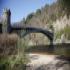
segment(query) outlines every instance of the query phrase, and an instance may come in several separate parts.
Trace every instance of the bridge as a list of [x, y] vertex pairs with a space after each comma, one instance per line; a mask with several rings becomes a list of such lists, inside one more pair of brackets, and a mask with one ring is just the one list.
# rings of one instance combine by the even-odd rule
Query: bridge
[[42, 33], [47, 37], [49, 37], [47, 38], [51, 41], [53, 41], [53, 32], [50, 31], [45, 29], [33, 27], [22, 26], [24, 27], [11, 27], [9, 32], [12, 32], [14, 30], [25, 30], [24, 35], [23, 33], [23, 37], [24, 37], [29, 34], [32, 33]]
[[[59, 44], [58, 45], [53, 42], [54, 35], [54, 31], [50, 31], [47, 29], [39, 28], [35, 27], [31, 27], [27, 25], [21, 26], [12, 26], [10, 20], [11, 13], [10, 10], [6, 10], [5, 15], [7, 16], [5, 20], [5, 24], [1, 24], [1, 21], [0, 24], [0, 33], [5, 33], [3, 32], [12, 33], [15, 29], [17, 31], [22, 30], [26, 31], [23, 33], [23, 37], [24, 37], [29, 34], [32, 33], [41, 33], [45, 35], [47, 38], [48, 36], [48, 38], [50, 41], [50, 46], [48, 47], [40, 45], [39, 48], [37, 47], [30, 48], [33, 50], [34, 49], [35, 51], [35, 48], [39, 49], [42, 51], [43, 50], [44, 51], [48, 51], [49, 48], [51, 51], [54, 51], [54, 49], [57, 50], [55, 49], [60, 50], [62, 48], [62, 49], [65, 48], [66, 49], [68, 50], [69, 48], [70, 51], [69, 47], [70, 46], [70, 42], [69, 41], [69, 45], [67, 44], [65, 45], [64, 43], [62, 46], [66, 46], [64, 47], [58, 47], [58, 46], [61, 46]], [[5, 25], [6, 23], [6, 27], [4, 27]], [[67, 46], [68, 46], [68, 49], [67, 49]], [[57, 47], [56, 47], [54, 46], [57, 46]], [[56, 45], [54, 45], [54, 44], [55, 44]], [[40, 48], [40, 46], [41, 46], [41, 47]], [[42, 48], [43, 49], [41, 49], [41, 48]], [[45, 49], [44, 50], [44, 48], [45, 48]], [[28, 50], [29, 50], [29, 49], [28, 48]]]
[[28, 26], [28, 24], [26, 25], [25, 23], [24, 26], [12, 26], [11, 23], [11, 13], [10, 9], [6, 9], [4, 12], [5, 15], [3, 16], [5, 17], [4, 20], [3, 24], [0, 24], [0, 31], [1, 29], [0, 33], [1, 32], [5, 33], [3, 32], [12, 33], [15, 29], [16, 31], [21, 30], [25, 30], [24, 34], [23, 35], [24, 38], [27, 34], [34, 33], [41, 33], [45, 35], [47, 38], [48, 36], [49, 41], [50, 39], [50, 44], [54, 43], [53, 42], [53, 32], [52, 32], [47, 29], [40, 28]]

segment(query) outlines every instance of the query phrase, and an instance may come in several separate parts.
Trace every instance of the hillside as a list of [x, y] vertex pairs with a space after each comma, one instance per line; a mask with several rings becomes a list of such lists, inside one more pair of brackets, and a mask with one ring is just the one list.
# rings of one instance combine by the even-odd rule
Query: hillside
[[[37, 11], [29, 14], [26, 19], [24, 17], [22, 21], [17, 24], [18, 26], [20, 23], [20, 26], [23, 26], [24, 24], [32, 27], [36, 27], [46, 29], [51, 29], [52, 30], [51, 26], [53, 26], [55, 35], [55, 40], [60, 39], [61, 38], [61, 35], [66, 33], [68, 35], [64, 35], [68, 38], [66, 39], [70, 39], [69, 36], [70, 38], [70, 32], [69, 31], [70, 29], [68, 29], [68, 34], [67, 32], [63, 32], [60, 34], [58, 34], [57, 33], [67, 28], [65, 27], [69, 25], [70, 27], [70, 19], [68, 19], [66, 15], [67, 15], [65, 11], [66, 10], [64, 10], [60, 7], [60, 3], [57, 1], [58, 2], [54, 3], [51, 5], [46, 4], [45, 6], [40, 9], [37, 9]], [[49, 44], [49, 41], [47, 37], [40, 33], [32, 33], [28, 35], [25, 37], [26, 42], [27, 40], [28, 45], [32, 45], [45, 44]], [[58, 36], [59, 35], [60, 35], [60, 37]]]

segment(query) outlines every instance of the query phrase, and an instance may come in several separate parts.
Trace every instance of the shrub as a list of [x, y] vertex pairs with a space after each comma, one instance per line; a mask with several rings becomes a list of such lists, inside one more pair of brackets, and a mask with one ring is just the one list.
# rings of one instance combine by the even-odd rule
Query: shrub
[[34, 15], [34, 13], [32, 13], [28, 15], [26, 19], [26, 23], [28, 23]]
[[57, 32], [55, 36], [56, 36], [56, 39], [60, 39], [61, 35], [64, 34], [65, 34], [65, 36], [69, 41], [70, 39], [70, 26], [67, 25], [65, 28]]
[[[0, 37], [2, 39], [0, 40], [0, 50], [2, 50], [0, 51], [1, 53], [0, 53], [0, 68], [1, 70], [26, 70], [24, 69], [25, 68], [26, 62], [27, 61], [26, 56], [24, 51], [24, 47], [25, 46], [24, 43], [22, 41], [21, 38], [18, 37], [18, 35], [15, 34], [1, 34]], [[13, 52], [15, 52], [15, 54]], [[2, 41], [1, 41], [2, 40]], [[2, 51], [2, 52], [1, 51]], [[11, 54], [10, 54], [11, 53]]]

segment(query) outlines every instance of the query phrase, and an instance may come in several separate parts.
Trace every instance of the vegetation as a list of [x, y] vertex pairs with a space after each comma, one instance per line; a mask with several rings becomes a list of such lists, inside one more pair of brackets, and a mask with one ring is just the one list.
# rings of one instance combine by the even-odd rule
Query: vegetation
[[70, 26], [67, 25], [65, 28], [55, 33], [57, 34], [55, 35], [57, 40], [57, 38], [60, 39], [62, 34], [65, 34], [65, 36], [69, 41], [70, 39]]
[[25, 66], [28, 60], [27, 59], [25, 54], [26, 54], [24, 50], [25, 48], [25, 46], [22, 40], [23, 39], [21, 39], [15, 34], [10, 34], [12, 35], [7, 34], [4, 34], [0, 35], [1, 40], [0, 41], [0, 69], [3, 70], [23, 70], [21, 69], [25, 70]]
[[36, 15], [41, 15], [41, 11], [42, 10], [38, 9], [37, 8]]
[[[68, 0], [57, 0], [57, 2], [52, 4], [53, 5], [49, 5], [47, 3], [45, 6], [40, 9], [38, 9], [37, 8], [36, 13], [32, 13], [27, 16], [26, 21], [30, 20], [34, 17], [32, 16], [37, 16], [38, 17], [37, 20], [42, 19], [40, 20], [44, 19], [46, 20], [45, 21], [49, 19], [48, 24], [50, 22], [50, 18], [53, 22], [54, 21], [58, 18], [59, 18], [65, 14], [67, 14], [68, 17], [70, 13], [70, 1]], [[30, 21], [26, 23], [32, 22], [33, 21]], [[35, 20], [34, 22], [36, 22]], [[39, 18], [39, 16], [40, 16], [40, 17]], [[36, 19], [36, 18], [35, 17], [35, 19]], [[45, 18], [46, 18], [47, 19], [45, 19]], [[43, 21], [43, 23], [44, 23], [44, 22]]]
[[[35, 13], [34, 12], [29, 14], [26, 19], [25, 21], [27, 21], [24, 23], [32, 24], [33, 22], [38, 23], [36, 21], [40, 20], [41, 21], [37, 24], [41, 23], [40, 24], [42, 23], [45, 24], [46, 23], [50, 23], [51, 20], [52, 22], [57, 20], [55, 19], [58, 19], [62, 16], [68, 12], [65, 12], [65, 8], [67, 8], [69, 12], [70, 8], [69, 10], [69, 5], [67, 1], [66, 0], [59, 0], [55, 3], [54, 3], [51, 5], [46, 4], [45, 6], [40, 9], [37, 9]], [[66, 1], [66, 3], [64, 2]], [[64, 5], [64, 6], [63, 7], [63, 5]], [[65, 5], [66, 5], [66, 6], [65, 7]], [[68, 6], [67, 7], [67, 5], [68, 5]], [[24, 19], [23, 18], [23, 20], [24, 20]], [[20, 21], [20, 23], [21, 23], [21, 22]]]
[[30, 22], [29, 21], [30, 19], [31, 21], [31, 19], [34, 15], [34, 13], [32, 13], [28, 15], [26, 19], [26, 23]]
[[[53, 22], [55, 22], [58, 19], [60, 21], [59, 19], [60, 19], [70, 12], [69, 10], [70, 10], [69, 7], [70, 7], [69, 5], [70, 1], [69, 0], [58, 0], [56, 3], [53, 3], [52, 5], [49, 5], [47, 4], [43, 7], [41, 9], [37, 9], [36, 12], [30, 13], [25, 20], [23, 19], [22, 22], [20, 22], [20, 25], [22, 25], [22, 22], [23, 22], [23, 24], [28, 24], [29, 26], [34, 26], [34, 27], [42, 27], [42, 28], [47, 28], [48, 27], [49, 29], [51, 29], [51, 26], [53, 24]], [[66, 36], [70, 40], [70, 38], [69, 37], [70, 35], [69, 35], [69, 29], [65, 28], [63, 30], [61, 30], [62, 31], [56, 32], [56, 39], [61, 37], [62, 34], [65, 33]], [[37, 38], [40, 38], [40, 35], [39, 36], [36, 33], [32, 34], [32, 36], [36, 36]], [[24, 31], [22, 30], [21, 33], [24, 34]], [[41, 41], [41, 39], [38, 40]], [[33, 40], [35, 40], [35, 38]], [[26, 21], [24, 22], [24, 21]], [[44, 38], [43, 39], [44, 40]], [[67, 10], [66, 9], [67, 9]], [[66, 12], [67, 11], [67, 12]], [[69, 15], [68, 15], [69, 16]]]
[[[23, 37], [24, 30], [21, 30], [21, 33], [19, 30], [18, 33], [21, 37], [20, 39], [18, 36], [19, 35], [13, 34], [8, 35], [10, 34], [4, 34], [0, 35], [0, 69], [3, 70], [23, 70], [21, 69], [25, 70], [24, 67], [25, 69], [25, 65], [29, 60], [27, 58], [25, 50], [26, 49], [31, 48], [29, 47], [27, 48], [22, 37]], [[44, 28], [48, 26], [49, 28], [53, 30], [52, 23], [58, 19], [66, 14], [67, 14], [68, 17], [70, 14], [70, 1], [68, 0], [58, 0], [57, 2], [52, 4], [53, 5], [47, 5], [46, 3], [45, 7], [44, 7], [40, 9], [36, 9], [38, 10], [34, 13], [29, 14], [26, 19], [24, 17], [23, 19], [20, 23], [19, 21], [20, 25], [21, 26], [24, 24], [28, 24], [33, 25], [39, 27], [37, 26]], [[60, 39], [62, 34], [65, 34], [65, 36], [69, 41], [70, 39], [70, 26], [67, 25], [65, 28], [55, 33], [56, 39], [58, 38]], [[31, 36], [36, 39], [35, 37], [37, 37], [37, 40], [40, 39], [38, 40], [42, 42], [41, 43], [43, 42], [47, 42], [48, 41], [44, 40], [45, 38], [44, 36], [40, 34], [39, 35], [35, 35], [35, 33], [33, 37], [33, 33]], [[69, 51], [70, 49], [67, 49], [67, 51], [64, 49], [59, 49], [55, 51], [57, 53], [65, 55], [65, 54], [68, 55], [69, 55], [70, 52]], [[40, 43], [38, 41], [35, 40], [34, 42], [36, 41], [36, 43]], [[5, 25], [4, 29], [6, 27]], [[33, 38], [32, 40], [34, 40]], [[29, 43], [29, 40], [28, 41]]]
[[61, 9], [63, 9], [69, 18], [70, 12], [70, 0], [58, 0], [59, 3], [61, 7]]

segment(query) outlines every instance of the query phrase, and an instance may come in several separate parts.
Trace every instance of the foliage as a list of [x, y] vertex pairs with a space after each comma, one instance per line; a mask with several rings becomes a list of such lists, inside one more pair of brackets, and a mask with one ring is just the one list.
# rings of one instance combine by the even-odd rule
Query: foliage
[[59, 2], [61, 7], [66, 13], [69, 18], [70, 12], [70, 0], [58, 0], [58, 2]]
[[[69, 57], [70, 59], [70, 48], [68, 48], [70, 44], [69, 45], [64, 43], [62, 44], [57, 44], [54, 49], [54, 54], [58, 55], [62, 55], [66, 57]], [[66, 47], [66, 48], [65, 49], [65, 47]]]
[[30, 21], [29, 20], [34, 16], [34, 13], [32, 13], [28, 15], [26, 19], [26, 23]]
[[65, 29], [64, 30], [66, 36], [67, 34], [67, 39], [70, 40], [70, 26], [67, 25]]
[[[20, 38], [17, 40], [17, 43], [14, 40], [15, 40], [15, 38], [13, 38], [14, 36], [13, 35], [10, 36], [11, 39], [9, 39], [9, 41], [8, 41], [8, 37], [6, 38], [6, 41], [2, 40], [6, 46], [11, 48], [12, 46], [11, 46], [12, 44], [16, 44], [15, 46], [13, 45], [13, 50], [12, 49], [11, 50], [6, 48], [3, 48], [3, 51], [9, 52], [8, 51], [11, 52], [11, 54], [8, 54], [7, 55], [4, 52], [2, 52], [3, 53], [3, 56], [1, 56], [1, 54], [0, 54], [0, 68], [1, 70], [22, 70], [22, 69], [25, 70], [24, 68], [25, 68], [25, 66], [28, 61], [26, 56], [26, 53], [25, 53], [25, 46], [24, 43], [22, 39], [20, 39]], [[11, 39], [16, 43], [13, 43], [11, 42]], [[17, 53], [13, 54], [13, 50]], [[2, 38], [5, 38], [4, 35], [2, 35]], [[8, 41], [9, 42], [9, 46], [8, 43], [5, 42]], [[18, 48], [15, 48], [15, 46]], [[3, 45], [2, 46], [3, 47]], [[1, 50], [1, 48], [0, 49]], [[19, 66], [17, 67], [17, 66]], [[6, 35], [5, 35], [6, 36]], [[9, 36], [9, 35], [8, 35]], [[11, 43], [10, 43], [11, 42]], [[0, 43], [1, 44], [1, 43]], [[6, 43], [6, 44], [5, 43]], [[12, 44], [11, 43], [12, 43]], [[17, 50], [17, 51], [16, 51]]]
[[[49, 5], [47, 4], [43, 7], [41, 9], [37, 9], [35, 13], [32, 13], [27, 16], [25, 23], [33, 23], [34, 22], [34, 23], [37, 23], [38, 20], [40, 20], [40, 23], [50, 23], [51, 20], [53, 22], [53, 21], [56, 21], [56, 19], [58, 19], [66, 14], [68, 14], [70, 12], [70, 5], [69, 4], [70, 4], [70, 1], [69, 0], [57, 0], [57, 2], [52, 4], [52, 5]], [[36, 16], [36, 18], [33, 18], [33, 16]], [[44, 21], [41, 20], [44, 19]], [[33, 19], [32, 18], [33, 18]], [[32, 19], [32, 20], [31, 19]]]
[[[40, 9], [37, 9], [35, 13], [32, 13], [27, 16], [26, 20], [24, 18], [22, 22], [23, 22], [25, 21], [26, 24], [27, 22], [29, 26], [33, 26], [38, 27], [46, 28], [49, 27], [50, 29], [53, 22], [53, 21], [57, 21], [56, 20], [61, 18], [66, 14], [65, 10], [64, 12], [65, 6], [63, 10], [62, 5], [63, 5], [62, 3], [61, 5], [61, 0], [60, 1], [60, 2], [56, 1], [58, 2], [54, 3], [51, 5], [46, 4], [45, 6]], [[56, 33], [56, 39], [61, 37], [62, 33], [64, 33], [64, 30], [62, 30]], [[66, 35], [68, 34], [68, 36], [68, 40], [69, 38], [69, 34], [68, 33], [70, 33], [68, 31], [70, 30], [67, 30], [67, 34], [65, 31]], [[22, 30], [21, 33], [23, 35], [25, 31]], [[40, 38], [40, 40], [41, 40], [40, 36], [36, 35], [36, 36]], [[21, 23], [21, 22], [20, 21], [20, 23]], [[25, 23], [23, 23], [23, 24], [24, 24]], [[50, 26], [47, 26], [48, 25]], [[19, 34], [20, 34], [20, 33], [19, 32]], [[31, 38], [32, 38], [32, 37], [31, 36]], [[44, 38], [43, 39], [44, 41]], [[35, 40], [35, 39], [34, 38], [34, 40]]]
[[[65, 49], [63, 45], [63, 49], [62, 46], [59, 46], [56, 50], [55, 48], [54, 54], [66, 56], [64, 57], [70, 57], [70, 49]], [[59, 48], [60, 47], [62, 48]]]
[[56, 35], [56, 39], [60, 39], [61, 35], [64, 34], [65, 34], [66, 37], [69, 41], [70, 39], [70, 26], [67, 25], [65, 28], [57, 32], [56, 33], [55, 37]]
[[41, 10], [39, 9], [37, 9], [36, 12], [37, 15], [40, 15], [41, 14]]
[[[56, 3], [53, 3], [54, 4], [48, 5], [47, 3], [45, 6], [40, 9], [37, 9], [35, 13], [33, 12], [33, 13], [31, 13], [27, 16], [26, 21], [25, 18], [22, 19], [22, 22], [19, 22], [22, 23], [23, 22], [23, 25], [24, 23], [31, 23], [32, 24], [34, 22], [34, 23], [38, 23], [37, 21], [39, 21], [40, 20], [40, 22], [39, 23], [43, 23], [44, 24], [44, 23], [50, 23], [51, 20], [53, 22], [53, 21], [56, 21], [56, 19], [58, 19], [66, 14], [69, 14], [70, 13], [70, 1], [69, 0], [57, 0]], [[36, 16], [36, 18], [34, 16]], [[42, 21], [44, 19], [44, 21]], [[66, 12], [65, 11], [66, 11]], [[33, 17], [34, 17], [34, 18]], [[33, 18], [33, 19], [32, 18]]]
[[26, 24], [26, 21], [24, 17], [23, 20], [20, 22], [24, 24], [25, 22]]
[[48, 8], [49, 6], [49, 4], [47, 4], [46, 3], [45, 8]]
[[52, 21], [55, 21], [57, 17], [56, 16], [55, 14], [52, 14], [50, 18]]

